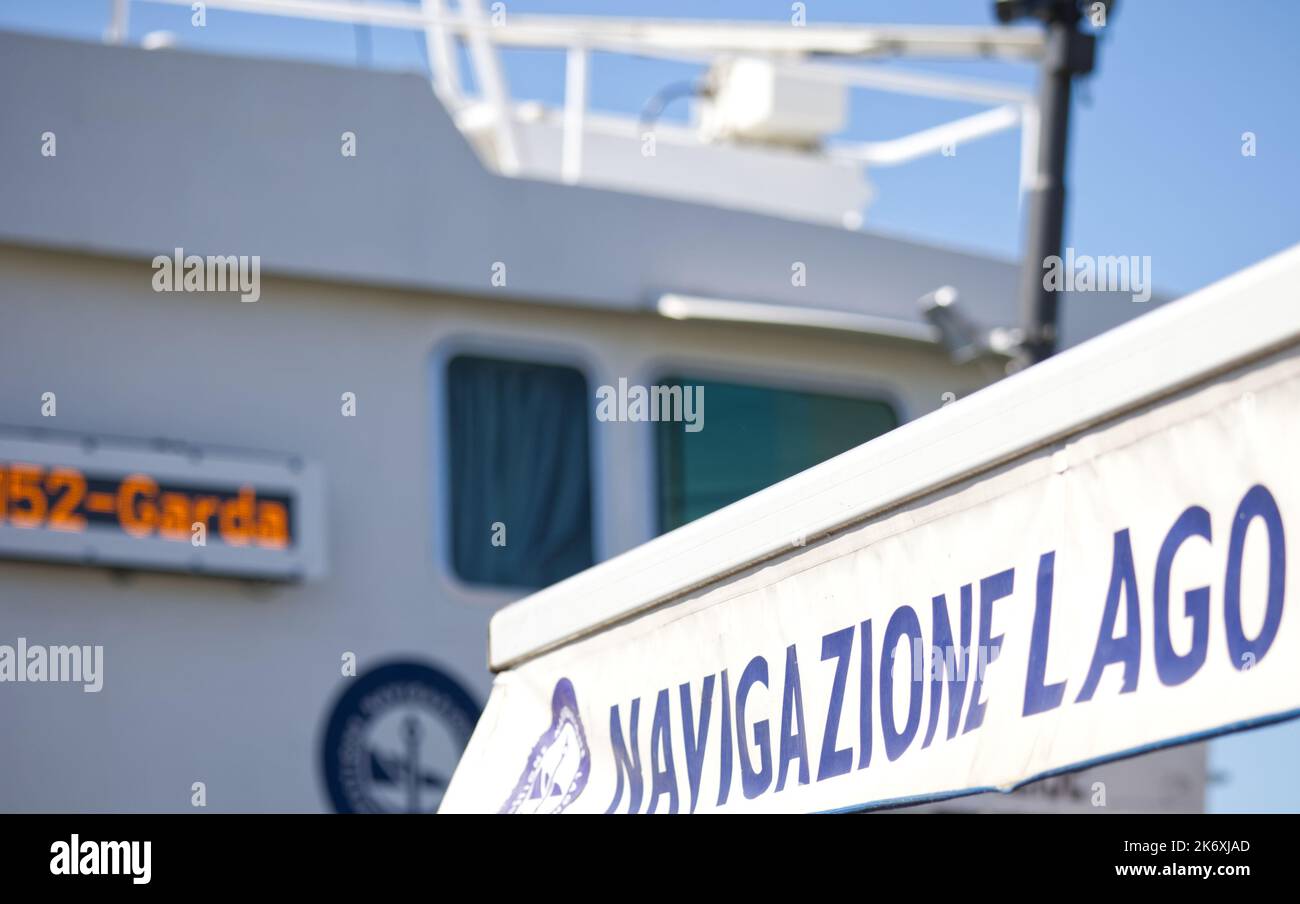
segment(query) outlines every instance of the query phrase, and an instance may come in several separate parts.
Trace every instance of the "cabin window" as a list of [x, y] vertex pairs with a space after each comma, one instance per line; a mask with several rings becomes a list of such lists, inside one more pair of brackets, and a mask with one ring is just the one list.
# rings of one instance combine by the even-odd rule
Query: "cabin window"
[[460, 355], [449, 362], [447, 374], [451, 558], [455, 573], [466, 582], [525, 588], [542, 588], [593, 565], [593, 546], [587, 382], [581, 372], [570, 367]]
[[683, 377], [667, 377], [660, 383], [682, 387], [683, 393], [703, 391], [701, 427], [692, 433], [684, 423], [661, 420], [656, 426], [659, 486], [658, 490], [659, 530], [669, 531], [878, 436], [898, 426], [899, 420], [892, 406], [883, 400]]

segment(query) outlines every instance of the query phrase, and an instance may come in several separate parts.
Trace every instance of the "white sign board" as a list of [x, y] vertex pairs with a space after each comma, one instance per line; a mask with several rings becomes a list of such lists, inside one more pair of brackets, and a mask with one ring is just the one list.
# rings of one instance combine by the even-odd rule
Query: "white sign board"
[[1140, 752], [1300, 714], [1300, 608], [1295, 604], [1293, 548], [1299, 528], [1300, 358], [1293, 349], [1091, 429], [672, 602], [526, 661], [501, 675], [442, 807], [443, 812], [660, 812], [829, 811], [928, 800], [1002, 788]]

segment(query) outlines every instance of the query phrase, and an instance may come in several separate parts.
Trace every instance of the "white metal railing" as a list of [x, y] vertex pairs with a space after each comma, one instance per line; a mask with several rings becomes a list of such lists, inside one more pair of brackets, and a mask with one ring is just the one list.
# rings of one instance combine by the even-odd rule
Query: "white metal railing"
[[[418, 6], [382, 0], [207, 0], [208, 9], [413, 30], [424, 32], [435, 92], [452, 113], [468, 112], [457, 121], [491, 125], [497, 168], [509, 175], [520, 169], [515, 110], [497, 51], [501, 48], [555, 49], [566, 53], [562, 126], [560, 178], [577, 183], [583, 175], [584, 136], [591, 125], [587, 114], [590, 53], [597, 51], [708, 65], [737, 54], [773, 58], [782, 69], [835, 85], [990, 105], [989, 110], [884, 142], [831, 142], [822, 153], [831, 159], [858, 165], [893, 166], [941, 151], [944, 147], [1020, 127], [1020, 182], [1022, 193], [1031, 177], [1036, 153], [1037, 113], [1033, 94], [1020, 87], [938, 75], [852, 65], [854, 61], [906, 58], [969, 59], [1034, 62], [1044, 54], [1044, 33], [1034, 28], [923, 26], [803, 25], [746, 21], [705, 21], [549, 15], [497, 15], [485, 12], [481, 0], [459, 0], [457, 13], [450, 10], [446, 0], [419, 0]], [[131, 0], [112, 0], [112, 20], [105, 39], [119, 44], [126, 40]], [[478, 97], [472, 100], [460, 83], [457, 63], [457, 41], [467, 49]], [[193, 0], [135, 0], [190, 8]]]
[[[987, 58], [1028, 61], [1041, 59], [1044, 43], [1041, 31], [1031, 28], [940, 26], [868, 26], [848, 24], [798, 26], [748, 21], [667, 20], [640, 18], [510, 14], [507, 21], [497, 25], [482, 17], [437, 11], [438, 4], [411, 5], [375, 0], [207, 0], [208, 8], [279, 16], [422, 30], [436, 25], [462, 37], [472, 32], [488, 32], [493, 43], [503, 46], [540, 48], [568, 46], [581, 41], [594, 50], [624, 51], [633, 46], [648, 54], [657, 51], [669, 54], [682, 50], [712, 53], [835, 55], [863, 58], [905, 56], [935, 58]], [[136, 0], [190, 7], [193, 0]], [[114, 0], [116, 11], [122, 0]]]

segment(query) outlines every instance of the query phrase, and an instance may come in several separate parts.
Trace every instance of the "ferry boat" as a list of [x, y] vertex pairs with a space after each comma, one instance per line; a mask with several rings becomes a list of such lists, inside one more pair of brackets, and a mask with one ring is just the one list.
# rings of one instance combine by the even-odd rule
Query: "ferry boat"
[[[489, 620], [501, 608], [949, 404], [1005, 376], [1015, 343], [1019, 263], [873, 231], [871, 172], [1019, 128], [1021, 185], [1031, 178], [1036, 102], [1025, 89], [876, 63], [978, 57], [1025, 65], [1044, 53], [1041, 29], [807, 25], [511, 15], [501, 23], [478, 0], [412, 5], [294, 0], [212, 0], [207, 17], [238, 13], [404, 29], [426, 44], [430, 71], [400, 71], [194, 50], [185, 32], [133, 34], [127, 16], [142, 5], [116, 2], [105, 40], [0, 32], [0, 299], [1, 588], [14, 681], [0, 689], [9, 780], [0, 784], [0, 811], [436, 811], [493, 685], [486, 652]], [[1204, 751], [1192, 746], [1116, 767], [1114, 808], [1193, 810], [1203, 805]], [[628, 112], [592, 109], [592, 55], [620, 54], [689, 63], [700, 76]], [[971, 115], [878, 142], [841, 141], [855, 91], [964, 100]], [[1068, 348], [1143, 311], [1125, 292], [1091, 293], [1087, 304], [1062, 304], [1061, 345]], [[500, 54], [518, 47], [553, 53], [566, 87], [558, 103], [507, 82]], [[1015, 806], [1090, 807], [1059, 780], [1054, 792]], [[661, 115], [685, 94], [690, 121]]]

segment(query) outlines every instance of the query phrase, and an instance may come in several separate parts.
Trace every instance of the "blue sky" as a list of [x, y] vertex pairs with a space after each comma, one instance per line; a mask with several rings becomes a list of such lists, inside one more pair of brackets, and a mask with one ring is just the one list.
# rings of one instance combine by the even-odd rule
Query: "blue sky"
[[[1289, 0], [1122, 0], [1103, 34], [1098, 72], [1084, 83], [1076, 98], [1070, 154], [1066, 242], [1085, 254], [1150, 255], [1154, 282], [1163, 293], [1185, 294], [1300, 241], [1300, 58], [1293, 45], [1300, 28], [1300, 3]], [[871, 173], [880, 197], [867, 215], [870, 228], [1010, 258], [1018, 255], [1021, 221], [1016, 202], [1017, 138], [1011, 133], [960, 147], [958, 158], [940, 158]], [[188, 8], [136, 1], [132, 6], [131, 40], [158, 29], [175, 31], [182, 47], [356, 64], [359, 54], [358, 33], [349, 26], [209, 11], [206, 29], [190, 28]], [[1213, 742], [1210, 801], [1213, 810], [1300, 811], [1300, 778], [1293, 767], [1300, 753], [1300, 721]], [[506, 0], [509, 12], [789, 20], [787, 0], [603, 0]], [[991, 0], [807, 0], [809, 22], [993, 24]], [[592, 106], [635, 111], [662, 85], [695, 74], [691, 66], [599, 55], [593, 60]], [[884, 138], [976, 111], [965, 105], [863, 93], [853, 100], [851, 138]], [[107, 25], [110, 0], [7, 0], [0, 8], [0, 26], [98, 39]], [[526, 52], [507, 55], [507, 72], [514, 94], [552, 100], [561, 97], [563, 63], [556, 54]], [[410, 32], [371, 30], [368, 65], [424, 70], [423, 42]], [[972, 75], [1029, 86], [1035, 81], [1032, 67], [989, 64], [911, 64], [906, 68]], [[1242, 133], [1256, 135], [1257, 156], [1242, 156]]]

